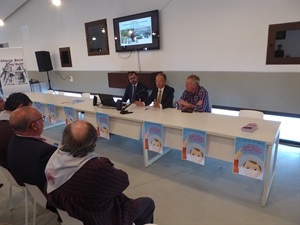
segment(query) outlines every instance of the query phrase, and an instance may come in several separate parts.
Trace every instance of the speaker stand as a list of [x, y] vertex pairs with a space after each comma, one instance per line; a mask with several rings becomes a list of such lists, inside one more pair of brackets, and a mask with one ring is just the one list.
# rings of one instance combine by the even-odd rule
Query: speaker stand
[[49, 74], [49, 71], [47, 71], [48, 85], [49, 89], [48, 87], [48, 90], [53, 90], [51, 86]]

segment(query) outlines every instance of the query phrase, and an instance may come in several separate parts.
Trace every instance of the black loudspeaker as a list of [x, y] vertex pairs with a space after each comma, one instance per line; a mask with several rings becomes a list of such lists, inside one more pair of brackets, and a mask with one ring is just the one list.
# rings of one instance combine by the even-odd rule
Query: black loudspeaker
[[122, 109], [123, 104], [122, 100], [117, 100], [116, 109], [119, 111], [123, 110]]
[[93, 106], [97, 106], [97, 97], [95, 95], [93, 98]]
[[35, 53], [38, 66], [39, 72], [52, 71], [53, 69], [51, 60], [50, 55], [51, 54], [47, 51], [39, 51], [35, 52]]

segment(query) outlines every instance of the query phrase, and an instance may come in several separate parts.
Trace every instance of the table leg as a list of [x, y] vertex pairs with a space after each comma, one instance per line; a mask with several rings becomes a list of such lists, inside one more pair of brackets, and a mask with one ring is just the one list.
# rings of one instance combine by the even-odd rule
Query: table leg
[[272, 184], [275, 174], [276, 162], [278, 150], [279, 140], [279, 131], [276, 137], [275, 136], [274, 142], [272, 146], [268, 146], [267, 150], [267, 154], [265, 166], [264, 183], [263, 189], [261, 206], [264, 207], [266, 204], [268, 197]]

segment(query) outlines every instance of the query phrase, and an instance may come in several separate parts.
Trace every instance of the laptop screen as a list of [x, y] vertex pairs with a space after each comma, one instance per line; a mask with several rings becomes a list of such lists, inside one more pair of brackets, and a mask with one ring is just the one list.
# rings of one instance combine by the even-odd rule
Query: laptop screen
[[99, 97], [101, 101], [101, 104], [104, 106], [116, 107], [117, 103], [114, 100], [113, 96], [108, 94], [99, 94]]

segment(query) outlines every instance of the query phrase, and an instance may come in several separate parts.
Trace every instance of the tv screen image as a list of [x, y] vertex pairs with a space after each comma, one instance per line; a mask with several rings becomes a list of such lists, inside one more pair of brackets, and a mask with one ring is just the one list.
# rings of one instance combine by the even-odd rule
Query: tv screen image
[[115, 39], [116, 52], [130, 51], [149, 50], [158, 49], [160, 48], [159, 41], [159, 33], [158, 14], [158, 10], [153, 10], [155, 11], [151, 11], [132, 15], [113, 19]]

